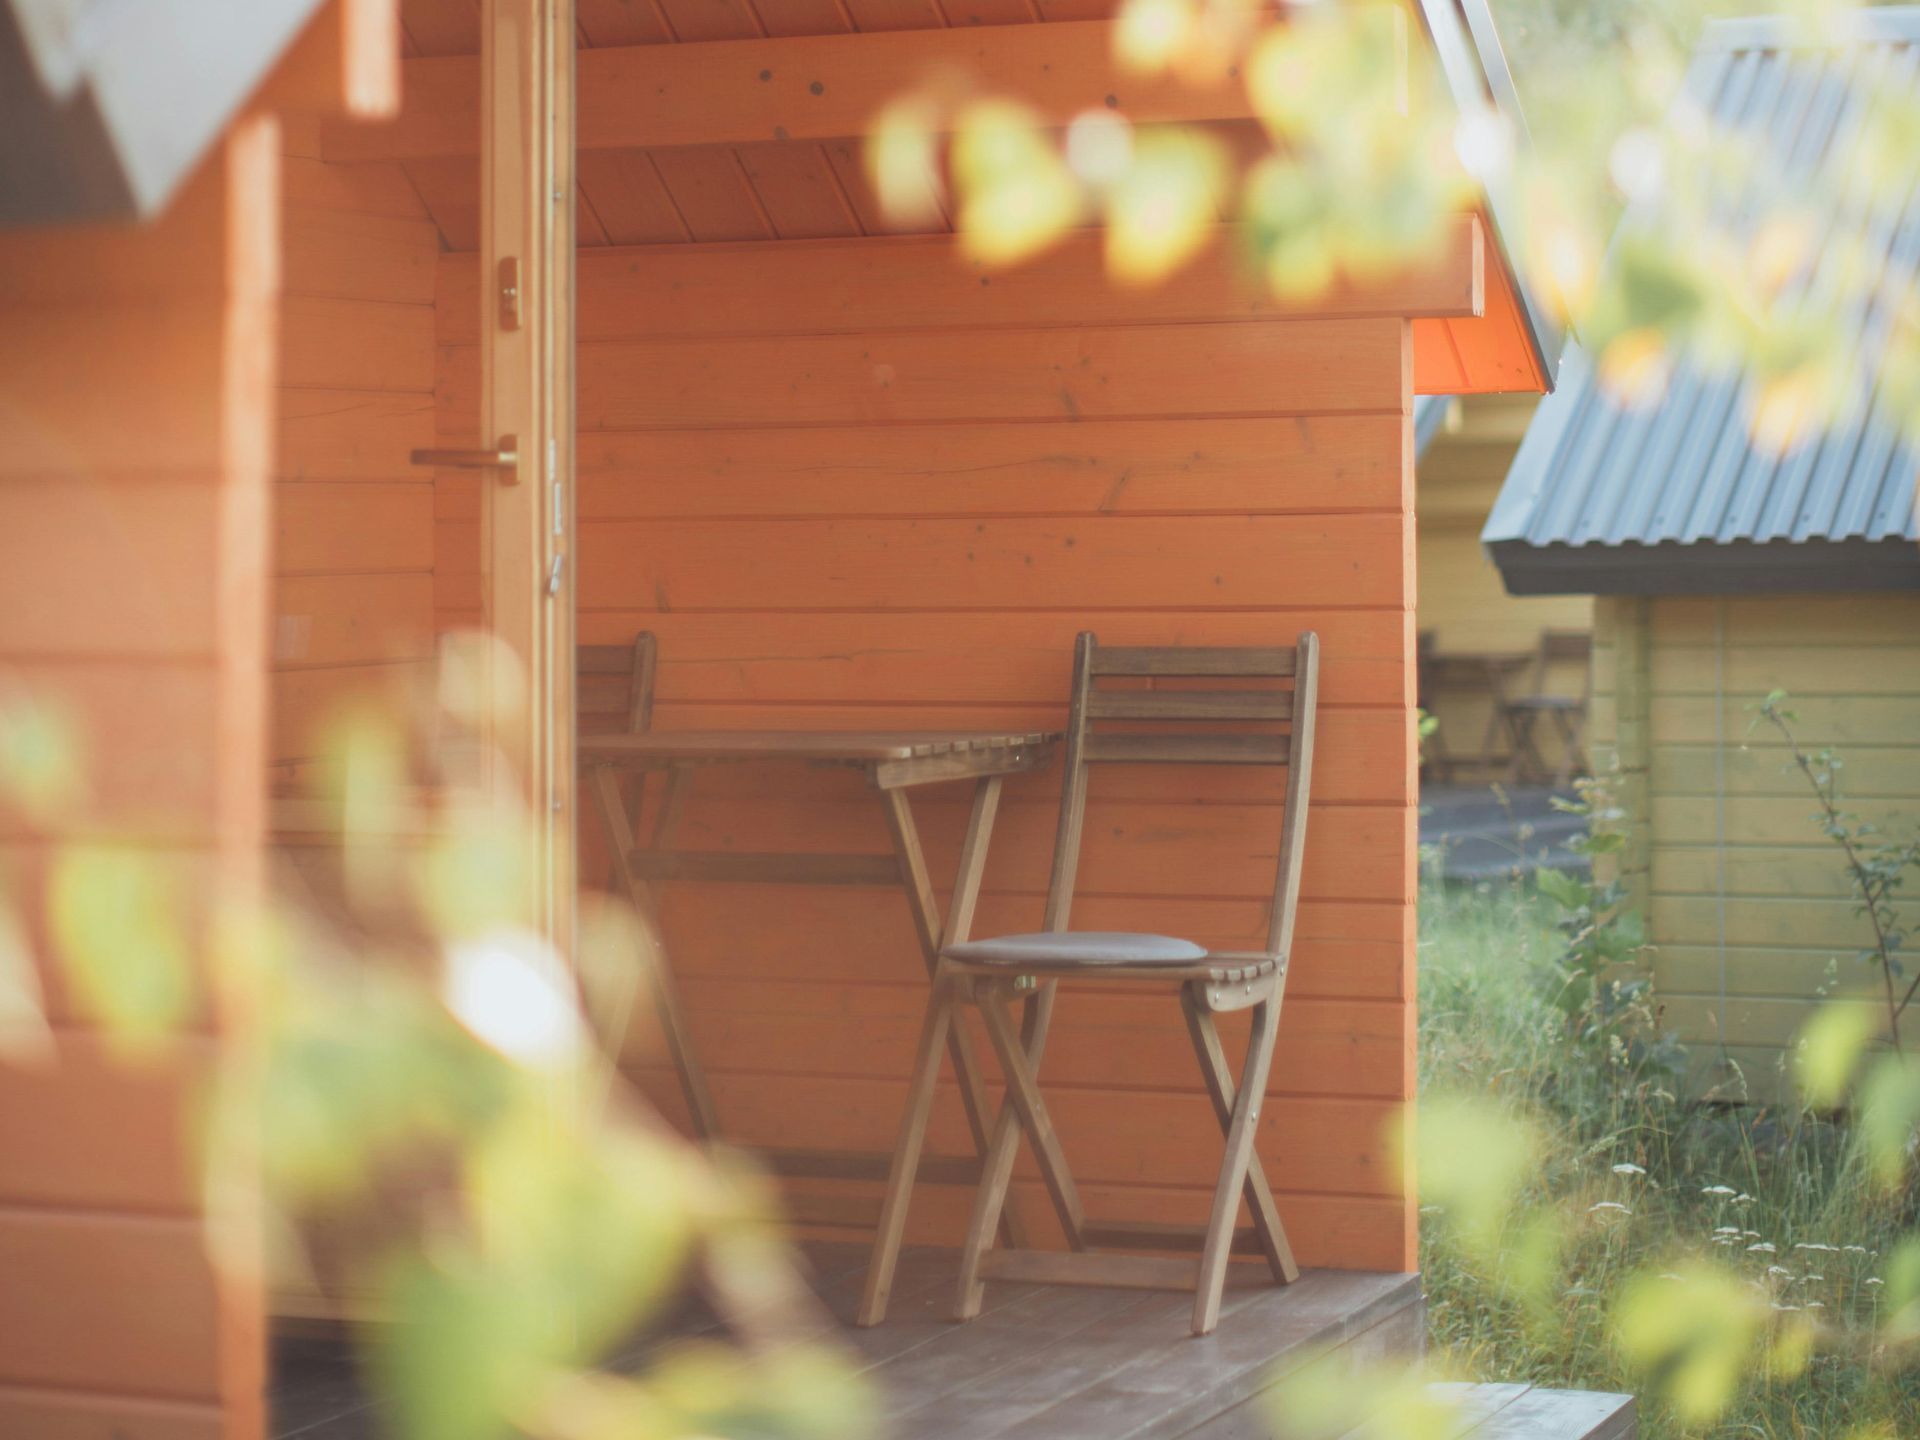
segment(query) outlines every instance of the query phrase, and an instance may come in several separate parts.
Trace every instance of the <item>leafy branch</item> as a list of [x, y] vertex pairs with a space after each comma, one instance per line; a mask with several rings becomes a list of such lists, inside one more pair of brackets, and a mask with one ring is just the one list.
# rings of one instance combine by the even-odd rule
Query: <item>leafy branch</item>
[[1900, 953], [1906, 941], [1895, 899], [1908, 871], [1920, 868], [1920, 834], [1902, 841], [1879, 839], [1879, 828], [1840, 808], [1836, 776], [1844, 763], [1829, 746], [1810, 753], [1801, 745], [1793, 727], [1798, 717], [1784, 706], [1787, 692], [1775, 690], [1758, 706], [1756, 724], [1763, 719], [1781, 735], [1798, 770], [1806, 780], [1820, 808], [1816, 818], [1822, 830], [1842, 853], [1857, 912], [1867, 920], [1873, 935], [1873, 947], [1860, 951], [1860, 958], [1877, 967], [1882, 982], [1890, 1039], [1895, 1053], [1903, 1053], [1899, 1022], [1920, 989], [1920, 974], [1907, 984], [1903, 994], [1897, 994], [1898, 982], [1905, 978]]

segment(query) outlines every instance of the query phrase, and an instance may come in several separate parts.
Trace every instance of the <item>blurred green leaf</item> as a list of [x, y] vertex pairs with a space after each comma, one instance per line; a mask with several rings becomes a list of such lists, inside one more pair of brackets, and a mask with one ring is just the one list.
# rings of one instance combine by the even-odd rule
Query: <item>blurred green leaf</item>
[[1915, 1134], [1920, 1131], [1920, 1066], [1897, 1054], [1886, 1054], [1868, 1068], [1857, 1101], [1859, 1127], [1875, 1175], [1888, 1186], [1898, 1185], [1914, 1158]]
[[189, 1015], [196, 1001], [193, 962], [181, 909], [180, 877], [159, 855], [132, 845], [80, 843], [63, 846], [54, 856], [49, 882], [49, 913], [53, 940], [63, 958], [77, 1006], [104, 1027], [112, 1042], [129, 1054], [148, 1054], [168, 1040]]
[[1793, 1053], [1793, 1065], [1803, 1103], [1813, 1110], [1831, 1110], [1843, 1104], [1875, 1028], [1875, 1017], [1862, 1004], [1827, 1004], [1818, 1008], [1802, 1027], [1797, 1037]]
[[1484, 1258], [1498, 1256], [1501, 1232], [1542, 1147], [1534, 1125], [1481, 1098], [1442, 1093], [1423, 1097], [1416, 1116], [1411, 1117], [1414, 1176], [1422, 1201], [1443, 1207], [1464, 1242]]
[[0, 691], [0, 796], [28, 820], [43, 825], [62, 818], [83, 802], [86, 792], [86, 765], [78, 720], [54, 698], [11, 688]]
[[1592, 901], [1592, 892], [1589, 886], [1570, 873], [1548, 867], [1542, 867], [1535, 872], [1535, 884], [1539, 891], [1564, 910], [1577, 911], [1587, 906]]
[[1623, 1359], [1642, 1376], [1647, 1387], [1665, 1401], [1685, 1424], [1702, 1425], [1713, 1423], [1735, 1399], [1750, 1374], [1766, 1324], [1766, 1304], [1749, 1287], [1730, 1274], [1700, 1262], [1687, 1262], [1674, 1272], [1638, 1274], [1624, 1287], [1611, 1317], [1614, 1342]]

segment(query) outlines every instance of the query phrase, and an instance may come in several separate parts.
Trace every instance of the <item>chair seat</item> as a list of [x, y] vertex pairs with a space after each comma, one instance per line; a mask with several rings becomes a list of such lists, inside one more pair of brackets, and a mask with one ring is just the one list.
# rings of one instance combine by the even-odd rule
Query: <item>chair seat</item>
[[1031, 933], [985, 939], [950, 946], [943, 952], [947, 957], [967, 963], [1050, 969], [1093, 968], [1107, 966], [1184, 965], [1207, 958], [1207, 950], [1189, 941], [1156, 934], [1117, 932], [1064, 932]]

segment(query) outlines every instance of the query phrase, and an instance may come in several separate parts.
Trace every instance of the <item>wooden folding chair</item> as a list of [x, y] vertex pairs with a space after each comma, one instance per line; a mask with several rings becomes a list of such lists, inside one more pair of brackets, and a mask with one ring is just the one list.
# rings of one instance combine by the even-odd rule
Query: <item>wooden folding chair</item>
[[[1531, 668], [1531, 690], [1523, 695], [1498, 694], [1495, 708], [1512, 744], [1508, 779], [1513, 782], [1551, 779], [1554, 784], [1564, 786], [1572, 773], [1588, 768], [1584, 747], [1585, 724], [1591, 697], [1591, 634], [1583, 631], [1544, 630]], [[1549, 718], [1560, 740], [1561, 753], [1558, 765], [1549, 768], [1539, 748], [1537, 724], [1542, 715]], [[1554, 693], [1549, 687], [1555, 664], [1579, 664], [1582, 681], [1576, 694]]]
[[[641, 631], [630, 645], [587, 645], [579, 647], [577, 712], [583, 733], [645, 733], [651, 728], [658, 654], [656, 636]], [[610, 772], [597, 772], [588, 783], [609, 849], [610, 887], [627, 895], [643, 923], [651, 924], [657, 912], [651, 881], [635, 874], [630, 863], [645, 790], [642, 776], [625, 780]], [[711, 1090], [691, 1044], [683, 1008], [669, 970], [657, 950], [641, 958], [696, 1139], [711, 1139], [718, 1131]], [[679, 823], [689, 772], [679, 767], [669, 771], [649, 842], [659, 848], [667, 844]]]
[[[866, 1325], [883, 1317], [947, 1032], [961, 1004], [977, 1006], [1006, 1080], [1007, 1096], [991, 1138], [962, 1252], [957, 1319], [978, 1314], [988, 1278], [1194, 1290], [1193, 1333], [1208, 1334], [1217, 1324], [1231, 1252], [1240, 1247], [1263, 1255], [1276, 1283], [1289, 1284], [1299, 1274], [1253, 1142], [1273, 1056], [1301, 874], [1314, 734], [1319, 641], [1309, 632], [1292, 648], [1103, 648], [1090, 632], [1078, 638], [1058, 829], [1043, 932], [969, 941], [963, 924], [941, 950], [859, 1318]], [[1177, 984], [1188, 1030], [1225, 1144], [1209, 1222], [1202, 1230], [1088, 1221], [1035, 1078], [1061, 978], [1082, 982], [1154, 980]], [[1109, 763], [1285, 766], [1288, 772], [1266, 949], [1255, 953], [1215, 953], [1187, 940], [1156, 934], [1075, 932], [1067, 929], [1079, 859], [1089, 766]], [[1072, 1253], [992, 1248], [1022, 1133], [1031, 1144]], [[1251, 1009], [1251, 1038], [1236, 1082], [1215, 1022], [1218, 1012]], [[1200, 1250], [1198, 1261], [1113, 1253], [1100, 1247]], [[1252, 1211], [1252, 1231], [1242, 1237], [1234, 1229], [1243, 1194]], [[1024, 1004], [1018, 1036], [1004, 1007], [1013, 998]], [[955, 896], [954, 914], [971, 916], [975, 895]], [[1225, 683], [1221, 688], [1184, 688], [1189, 681]], [[977, 886], [977, 866], [962, 875]]]

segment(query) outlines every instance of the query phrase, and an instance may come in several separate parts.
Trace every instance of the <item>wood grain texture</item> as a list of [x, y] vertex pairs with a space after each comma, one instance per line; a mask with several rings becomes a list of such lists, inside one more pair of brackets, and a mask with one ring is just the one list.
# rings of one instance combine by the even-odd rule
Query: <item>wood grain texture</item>
[[[964, 258], [950, 236], [906, 236], [749, 245], [671, 245], [590, 249], [579, 258], [579, 283], [595, 300], [580, 316], [580, 339], [709, 338], [732, 335], [885, 333], [898, 330], [1064, 327], [1109, 322], [1115, 307], [1114, 283], [1106, 272], [1101, 232], [1086, 229], [1027, 265], [1001, 271]], [[1347, 287], [1290, 306], [1247, 273], [1240, 256], [1246, 240], [1234, 227], [1220, 227], [1198, 260], [1162, 283], [1126, 295], [1126, 317], [1134, 324], [1470, 314], [1482, 305], [1483, 230], [1477, 216], [1454, 220], [1430, 264], [1366, 288]], [[455, 255], [438, 267], [441, 342], [473, 343], [479, 314], [477, 261]]]
[[[687, 341], [603, 341], [582, 345], [579, 357], [579, 418], [582, 431], [972, 420], [1077, 420], [1083, 418], [1404, 413], [1407, 407], [1401, 352], [1404, 321], [1301, 321], [1256, 325], [1175, 325], [977, 333], [943, 332]], [[442, 411], [463, 415], [476, 403], [479, 355], [470, 347], [442, 348], [439, 393]], [[413, 371], [409, 353], [387, 363]]]
[[315, 159], [302, 188], [303, 200], [284, 216], [286, 285], [290, 296], [283, 312], [280, 410], [275, 439], [275, 572], [273, 761], [283, 764], [311, 755], [326, 715], [355, 698], [395, 697], [393, 662], [424, 663], [432, 654], [435, 546], [432, 473], [410, 465], [409, 451], [432, 442], [433, 353], [439, 237], [432, 223], [394, 213], [397, 166], [375, 164], [334, 166]]
[[[578, 143], [583, 150], [671, 146], [749, 145], [756, 142], [839, 138], [863, 133], [874, 116], [916, 76], [953, 70], [991, 78], [996, 90], [1037, 109], [1042, 118], [1063, 125], [1082, 109], [1105, 102], [1123, 108], [1136, 123], [1245, 119], [1252, 113], [1244, 87], [1231, 77], [1194, 85], [1172, 77], [1124, 73], [1115, 60], [1111, 20], [1046, 25], [985, 26], [862, 35], [826, 35], [705, 41], [682, 35], [683, 44], [613, 46], [583, 50], [578, 59]], [[479, 67], [469, 58], [426, 57], [406, 62], [404, 110], [396, 124], [375, 128], [337, 125], [326, 132], [325, 157], [334, 161], [412, 160], [477, 154]]]

